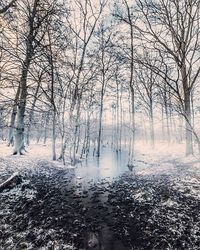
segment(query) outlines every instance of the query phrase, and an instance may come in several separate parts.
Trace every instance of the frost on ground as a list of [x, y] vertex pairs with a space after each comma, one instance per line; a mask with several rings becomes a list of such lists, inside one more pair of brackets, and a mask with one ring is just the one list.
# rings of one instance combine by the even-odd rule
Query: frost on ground
[[60, 163], [49, 161], [47, 152], [39, 152], [28, 153], [24, 156], [11, 156], [9, 152], [0, 155], [0, 184], [16, 172], [22, 177], [22, 182], [12, 188], [3, 190], [0, 194], [0, 249], [4, 250], [17, 249], [100, 249], [128, 250], [135, 249], [200, 249], [200, 220], [199, 216], [200, 198], [200, 163], [196, 157], [184, 158], [177, 154], [173, 156], [168, 152], [162, 153], [161, 151], [147, 155], [138, 154], [133, 172], [128, 171], [114, 180], [102, 179], [95, 183], [91, 181], [87, 186], [83, 185], [83, 178], [75, 175], [74, 168], [64, 166]]

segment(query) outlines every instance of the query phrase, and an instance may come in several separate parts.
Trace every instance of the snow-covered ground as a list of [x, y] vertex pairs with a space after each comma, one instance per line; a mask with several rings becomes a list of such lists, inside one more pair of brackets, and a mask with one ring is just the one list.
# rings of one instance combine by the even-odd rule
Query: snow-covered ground
[[[133, 173], [139, 176], [149, 176], [166, 175], [171, 177], [175, 183], [179, 183], [175, 186], [181, 190], [181, 186], [186, 187], [192, 191], [188, 192], [196, 197], [200, 197], [200, 157], [197, 155], [186, 157], [184, 152], [185, 148], [185, 144], [173, 144], [167, 145], [164, 143], [157, 143], [154, 148], [139, 141], [136, 144], [136, 149]], [[69, 165], [65, 166], [60, 162], [51, 160], [51, 144], [47, 145], [32, 143], [25, 154], [21, 156], [12, 155], [12, 148], [6, 146], [5, 142], [0, 142], [0, 179], [3, 180], [7, 178], [8, 173], [20, 172], [26, 170], [33, 170], [38, 168], [38, 163], [40, 166], [47, 165], [53, 169], [55, 168], [68, 169], [73, 167]], [[102, 177], [109, 177], [108, 175], [113, 173], [108, 167], [114, 168], [115, 161], [112, 163], [112, 157], [110, 161], [106, 162], [107, 159], [103, 160]], [[85, 165], [86, 172], [84, 172], [84, 163], [82, 166], [78, 165], [76, 167], [77, 179], [79, 179], [83, 171], [88, 179], [90, 174], [92, 175], [96, 174], [96, 170], [88, 169]], [[122, 171], [118, 172], [121, 174], [129, 169], [123, 166]], [[39, 170], [45, 172], [45, 168], [44, 168]], [[194, 184], [195, 188], [190, 184]], [[112, 166], [107, 166], [112, 164]], [[57, 153], [59, 153], [59, 149]]]
[[[188, 226], [187, 221], [192, 221], [189, 234], [190, 242], [186, 243], [181, 238], [181, 244], [194, 247], [190, 249], [198, 249], [198, 240], [199, 221], [189, 215], [193, 207], [197, 212], [200, 199], [200, 161], [198, 156], [184, 157], [184, 144], [174, 144], [167, 146], [161, 142], [153, 148], [137, 141], [134, 168], [131, 173], [125, 165], [124, 170], [124, 177], [118, 176], [113, 183], [104, 180], [95, 183], [91, 182], [93, 187], [86, 190], [83, 184], [85, 178], [79, 177], [79, 170], [88, 167], [80, 164], [73, 169], [70, 165], [65, 166], [60, 162], [51, 160], [51, 145], [45, 145], [33, 143], [27, 150], [27, 154], [20, 156], [12, 155], [12, 148], [7, 147], [5, 143], [1, 141], [0, 146], [0, 184], [16, 172], [23, 176], [22, 183], [13, 188], [0, 193], [1, 204], [0, 221], [1, 219], [0, 234], [5, 235], [0, 242], [5, 245], [3, 249], [35, 249], [36, 244], [41, 245], [40, 249], [47, 249], [53, 245], [55, 249], [78, 249], [72, 246], [75, 241], [79, 241], [80, 236], [78, 235], [84, 222], [85, 211], [85, 201], [82, 205], [82, 199], [92, 198], [89, 204], [94, 207], [95, 214], [87, 214], [92, 221], [94, 215], [94, 221], [98, 220], [98, 213], [103, 213], [101, 209], [102, 205], [95, 205], [98, 201], [97, 197], [105, 196], [105, 189], [109, 194], [106, 199], [113, 210], [112, 214], [105, 212], [105, 216], [114, 216], [113, 223], [119, 220], [130, 222], [134, 220], [123, 233], [121, 227], [115, 229], [126, 238], [130, 236], [133, 229], [134, 223], [143, 223], [144, 213], [149, 211], [143, 210], [146, 206], [153, 213], [145, 215], [145, 222], [149, 225], [141, 232], [147, 241], [154, 245], [162, 246], [159, 237], [164, 236], [169, 237], [171, 241], [166, 241], [166, 246], [175, 246], [177, 239], [183, 235]], [[54, 226], [63, 215], [66, 222], [60, 226], [62, 231], [55, 231]], [[105, 160], [102, 166], [104, 172], [109, 175], [109, 161]], [[70, 228], [67, 234], [63, 229], [66, 223], [69, 223]], [[157, 242], [155, 244], [151, 230], [155, 230]], [[73, 186], [68, 188], [71, 178]], [[31, 233], [35, 238], [34, 242], [30, 237]], [[15, 224], [15, 214], [16, 216], [17, 230]], [[58, 241], [60, 233], [63, 237]], [[66, 235], [71, 236], [65, 241]], [[46, 219], [45, 213], [50, 213]], [[70, 213], [69, 219], [65, 213]], [[101, 183], [107, 182], [106, 187]], [[151, 225], [156, 228], [150, 230]], [[135, 220], [136, 213], [139, 217]], [[38, 215], [42, 218], [37, 220]], [[135, 213], [136, 208], [140, 209]], [[77, 229], [73, 226], [77, 224]]]
[[[199, 176], [200, 168], [200, 156], [196, 155], [185, 157], [185, 144], [174, 144], [166, 145], [166, 143], [157, 143], [153, 149], [150, 145], [137, 141], [135, 149], [135, 166], [134, 170], [137, 174], [142, 175], [148, 175], [167, 174], [171, 175], [177, 173], [183, 173], [183, 166], [185, 171], [190, 172]], [[47, 161], [50, 165], [54, 167], [65, 168], [74, 168], [69, 165], [65, 166], [59, 161], [51, 161], [51, 144], [45, 145], [38, 143], [33, 143], [27, 148], [27, 152], [23, 156], [16, 155], [12, 155], [12, 148], [7, 146], [4, 142], [0, 142], [0, 171], [2, 172], [5, 167], [13, 168], [16, 172], [17, 171], [23, 168], [34, 168], [37, 164], [38, 161]], [[57, 149], [57, 156], [59, 153], [59, 146]]]

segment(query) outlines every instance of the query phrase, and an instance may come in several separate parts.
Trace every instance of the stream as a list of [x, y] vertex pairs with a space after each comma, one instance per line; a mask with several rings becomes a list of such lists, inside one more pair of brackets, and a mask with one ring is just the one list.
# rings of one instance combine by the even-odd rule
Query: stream
[[[108, 209], [109, 214], [109, 207], [107, 206], [108, 198], [108, 193], [106, 190], [111, 182], [122, 174], [129, 171], [127, 165], [128, 154], [127, 151], [117, 152], [107, 146], [102, 148], [101, 155], [99, 158], [96, 157], [91, 154], [79, 164], [75, 170], [75, 175], [74, 184], [76, 188], [75, 194], [82, 197], [82, 201], [84, 205], [87, 209], [89, 217], [98, 217], [98, 214], [104, 214], [103, 209]], [[116, 239], [113, 232], [109, 226], [108, 226], [106, 221], [105, 221], [101, 223], [98, 222], [99, 226], [99, 230], [95, 232], [88, 232], [86, 238], [87, 245], [86, 243], [85, 249], [120, 250], [125, 250], [127, 249], [120, 240]], [[99, 185], [105, 188], [104, 192], [98, 190]], [[90, 187], [94, 184], [94, 188]]]

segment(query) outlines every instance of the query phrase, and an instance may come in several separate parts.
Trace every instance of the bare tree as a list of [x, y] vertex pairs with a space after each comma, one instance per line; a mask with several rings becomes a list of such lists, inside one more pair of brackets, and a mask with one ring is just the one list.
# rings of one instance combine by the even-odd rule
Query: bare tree
[[[76, 48], [74, 71], [74, 76], [72, 81], [74, 82], [74, 86], [72, 99], [71, 114], [75, 111], [74, 120], [74, 139], [72, 153], [72, 164], [75, 164], [77, 149], [78, 151], [79, 139], [80, 123], [81, 109], [81, 101], [83, 93], [85, 87], [88, 82], [88, 80], [85, 81], [84, 67], [86, 63], [86, 57], [88, 49], [89, 42], [91, 41], [93, 35], [99, 19], [102, 13], [107, 1], [100, 1], [96, 4], [89, 0], [80, 1], [80, 0], [75, 1], [74, 11], [78, 12], [78, 16], [79, 24], [77, 25], [76, 21], [72, 22], [68, 23], [70, 27], [72, 32], [75, 34], [76, 38], [75, 40], [76, 44]], [[76, 13], [75, 13], [74, 19], [78, 18]]]
[[191, 92], [198, 77], [200, 72], [199, 61], [200, 59], [198, 55], [199, 51], [199, 28], [200, 16], [199, 18], [200, 4], [198, 0], [184, 0], [178, 1], [174, 0], [166, 1], [160, 0], [142, 1], [138, 0], [137, 2], [138, 16], [141, 18], [135, 24], [135, 28], [140, 32], [142, 40], [147, 42], [149, 47], [159, 52], [165, 58], [165, 62], [169, 67], [173, 62], [176, 66], [176, 70], [174, 76], [179, 78], [177, 82], [176, 94], [179, 95], [179, 100], [183, 115], [185, 119], [186, 149], [186, 156], [193, 153], [192, 135], [194, 132], [192, 128], [191, 111]]
[[100, 102], [99, 121], [99, 125], [97, 141], [97, 150], [96, 154], [98, 158], [100, 155], [101, 146], [102, 132], [102, 121], [104, 105], [104, 98], [106, 91], [107, 86], [109, 82], [114, 75], [113, 68], [114, 63], [114, 59], [112, 53], [111, 30], [110, 32], [111, 28], [105, 26], [104, 22], [103, 21], [100, 25], [99, 31], [97, 49], [98, 47], [97, 56], [97, 62], [99, 70], [97, 80], [100, 84]]
[[[154, 148], [155, 141], [154, 120], [154, 111], [153, 113], [154, 107], [156, 88], [156, 84], [157, 86], [160, 79], [159, 80], [159, 75], [154, 73], [152, 70], [147, 68], [140, 64], [136, 65], [135, 66], [136, 84], [136, 88], [139, 95], [140, 102], [142, 102], [141, 106], [142, 106], [145, 112], [149, 118], [150, 128], [150, 133], [151, 143]], [[146, 57], [140, 60], [145, 61], [149, 61], [152, 66], [156, 65], [157, 60], [151, 55], [147, 52], [144, 52], [144, 57]]]
[[118, 5], [113, 14], [115, 18], [119, 20], [128, 27], [128, 39], [127, 37], [128, 45], [128, 50], [126, 44], [124, 48], [122, 48], [123, 52], [125, 52], [126, 62], [128, 64], [129, 76], [129, 84], [131, 103], [131, 136], [130, 145], [129, 160], [129, 164], [132, 165], [133, 157], [134, 157], [135, 139], [135, 91], [134, 70], [134, 55], [135, 51], [134, 40], [134, 33], [135, 17], [133, 14], [133, 6], [126, 0], [122, 0], [121, 3], [122, 8]]
[[55, 12], [54, 6], [51, 2], [46, 4], [41, 0], [35, 0], [30, 3], [26, 1], [23, 1], [21, 7], [19, 11], [20, 18], [25, 18], [21, 20], [24, 21], [25, 28], [24, 33], [22, 30], [22, 39], [24, 43], [25, 49], [24, 53], [24, 57], [22, 61], [21, 76], [19, 82], [19, 86], [20, 90], [19, 97], [17, 104], [17, 111], [15, 127], [14, 146], [14, 154], [22, 154], [24, 147], [24, 134], [25, 126], [24, 121], [26, 108], [27, 94], [28, 96], [27, 82], [29, 71], [30, 66], [33, 59], [36, 54], [39, 47], [46, 33], [46, 28], [48, 17]]

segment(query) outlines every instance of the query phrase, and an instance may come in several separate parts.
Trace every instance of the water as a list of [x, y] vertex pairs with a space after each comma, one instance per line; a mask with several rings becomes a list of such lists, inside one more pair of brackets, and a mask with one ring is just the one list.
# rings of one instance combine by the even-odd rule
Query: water
[[99, 158], [92, 155], [89, 155], [88, 159], [83, 160], [81, 164], [76, 168], [76, 176], [87, 181], [93, 180], [94, 182], [99, 181], [103, 179], [107, 179], [112, 180], [112, 179], [117, 177], [128, 170], [127, 164], [128, 160], [128, 153], [125, 151], [118, 152], [114, 151], [109, 147], [107, 146], [108, 147], [103, 147], [101, 151], [101, 155]]
[[[93, 209], [94, 203], [90, 200], [94, 194], [95, 190], [88, 188], [93, 183], [99, 183], [99, 185], [103, 185], [102, 184], [101, 180], [109, 180], [103, 183], [108, 186], [110, 181], [114, 178], [116, 178], [126, 171], [129, 171], [127, 165], [128, 159], [128, 155], [127, 151], [123, 151], [119, 152], [114, 151], [108, 146], [102, 148], [101, 152], [101, 156], [98, 158], [90, 154], [89, 157], [81, 162], [75, 170], [75, 176], [74, 183], [76, 186], [76, 191], [75, 191], [77, 195], [83, 195], [83, 192], [87, 190], [87, 195], [82, 198], [83, 205], [89, 209], [87, 210], [92, 212], [90, 216], [96, 216], [96, 214], [104, 214], [101, 216], [105, 216], [104, 212], [97, 206], [94, 215]], [[128, 248], [119, 240], [115, 238], [114, 234], [113, 229], [108, 226], [106, 221], [99, 223], [99, 230], [96, 232], [87, 232], [85, 238], [86, 249], [91, 249], [95, 250], [99, 249], [104, 250], [127, 250]], [[108, 191], [98, 194], [98, 198], [101, 204], [101, 205], [105, 206], [108, 199]]]

